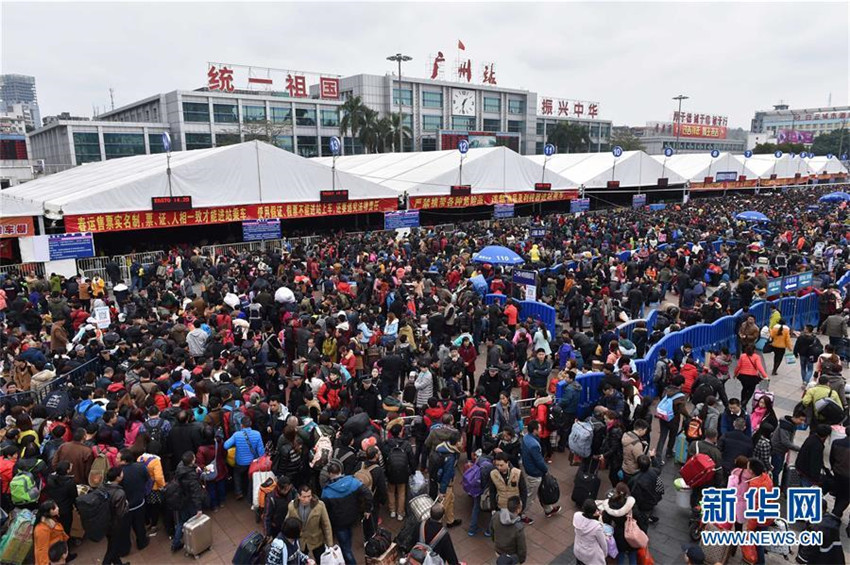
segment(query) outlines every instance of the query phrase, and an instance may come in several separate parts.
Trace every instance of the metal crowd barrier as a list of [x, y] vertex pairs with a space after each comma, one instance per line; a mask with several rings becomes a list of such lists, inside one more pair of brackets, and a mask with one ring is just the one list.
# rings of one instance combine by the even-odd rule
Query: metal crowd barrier
[[0, 265], [0, 274], [5, 275], [9, 275], [13, 273], [26, 277], [31, 277], [46, 276], [44, 263], [22, 263], [20, 264]]

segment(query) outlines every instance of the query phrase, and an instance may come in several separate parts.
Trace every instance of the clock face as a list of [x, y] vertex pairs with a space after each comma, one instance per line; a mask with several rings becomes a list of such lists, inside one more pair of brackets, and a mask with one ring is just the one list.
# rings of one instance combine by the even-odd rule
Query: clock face
[[457, 89], [453, 90], [452, 109], [453, 115], [466, 116], [475, 116], [475, 94], [472, 90]]

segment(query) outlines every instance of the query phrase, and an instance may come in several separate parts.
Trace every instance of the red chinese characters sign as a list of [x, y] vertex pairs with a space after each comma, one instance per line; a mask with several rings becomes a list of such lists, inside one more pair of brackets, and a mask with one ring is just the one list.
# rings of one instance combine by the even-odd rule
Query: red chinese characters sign
[[560, 190], [562, 191], [482, 194], [474, 194], [467, 196], [439, 196], [415, 197], [410, 199], [410, 208], [417, 209], [456, 208], [501, 204], [530, 204], [573, 199], [578, 197], [578, 190]]
[[21, 217], [14, 217], [0, 218], [0, 238], [10, 238], [34, 236], [34, 224], [31, 216], [25, 216]]
[[703, 114], [690, 112], [683, 112], [673, 111], [673, 121], [678, 123], [687, 124], [711, 126], [721, 126], [725, 128], [728, 124], [728, 118], [724, 116]]
[[257, 90], [286, 92], [292, 97], [304, 98], [309, 97], [309, 87], [318, 85], [320, 98], [325, 99], [337, 100], [340, 96], [340, 76], [326, 75], [306, 72], [210, 62], [206, 74], [206, 86], [209, 91], [232, 92], [236, 90]]
[[207, 74], [208, 80], [207, 87], [211, 90], [227, 92], [231, 92], [234, 90], [233, 79], [233, 70], [226, 66], [217, 67], [214, 65], [210, 65]]
[[339, 79], [324, 77], [320, 77], [320, 96], [324, 99], [339, 99]]
[[565, 99], [561, 99], [549, 97], [541, 97], [537, 114], [540, 116], [559, 116], [577, 118], [586, 118], [597, 119], [599, 111], [599, 103], [593, 102]]
[[86, 231], [99, 233], [107, 232], [163, 228], [235, 222], [246, 220], [271, 219], [277, 218], [286, 219], [383, 212], [396, 210], [398, 201], [394, 198], [386, 199], [354, 200], [346, 202], [322, 203], [252, 204], [240, 206], [201, 208], [184, 211], [162, 212], [142, 211], [76, 215], [65, 215], [66, 232], [75, 232], [84, 227]]
[[[681, 126], [681, 136], [684, 137], [709, 138], [716, 139], [725, 139], [727, 134], [727, 128], [723, 126], [700, 125], [696, 124], [683, 123]], [[673, 123], [673, 135], [676, 135], [679, 129], [679, 124]]]

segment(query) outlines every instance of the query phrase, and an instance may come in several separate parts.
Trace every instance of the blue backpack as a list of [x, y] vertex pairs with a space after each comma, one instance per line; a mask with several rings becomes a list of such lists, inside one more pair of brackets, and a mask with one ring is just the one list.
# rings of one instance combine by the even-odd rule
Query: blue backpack
[[672, 421], [675, 415], [673, 405], [675, 400], [684, 396], [680, 391], [672, 396], [664, 396], [656, 407], [656, 417], [667, 422]]
[[462, 478], [462, 485], [465, 492], [472, 497], [480, 496], [483, 492], [482, 481], [481, 479], [483, 475], [488, 475], [493, 468], [493, 464], [489, 459], [483, 458], [479, 458], [476, 462], [468, 467], [464, 472]]

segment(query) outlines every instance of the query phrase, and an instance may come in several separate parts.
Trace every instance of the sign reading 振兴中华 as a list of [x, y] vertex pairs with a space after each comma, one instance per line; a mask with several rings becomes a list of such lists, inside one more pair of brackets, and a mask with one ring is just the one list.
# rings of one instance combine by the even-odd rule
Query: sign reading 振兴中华
[[391, 212], [386, 212], [384, 216], [384, 230], [419, 227], [420, 223], [419, 212], [418, 208], [413, 210]]
[[49, 235], [48, 242], [49, 256], [51, 261], [86, 258], [95, 256], [94, 241], [92, 232], [81, 232], [79, 233], [70, 233]]
[[599, 103], [596, 102], [550, 97], [540, 97], [540, 103], [537, 109], [537, 115], [541, 116], [582, 118], [589, 118], [594, 119], [598, 117], [599, 111]]
[[281, 226], [280, 219], [253, 220], [242, 221], [243, 237], [243, 241], [254, 241], [278, 239], [281, 237]]

